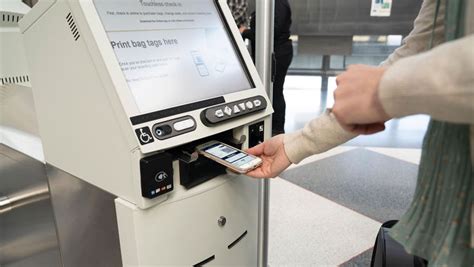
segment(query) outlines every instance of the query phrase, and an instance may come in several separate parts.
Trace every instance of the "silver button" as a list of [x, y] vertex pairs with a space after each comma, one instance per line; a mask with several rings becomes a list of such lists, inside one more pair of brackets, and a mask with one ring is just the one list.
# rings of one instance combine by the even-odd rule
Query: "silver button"
[[238, 106], [236, 104], [233, 108], [234, 113], [237, 113], [235, 114], [240, 113], [240, 110]]
[[241, 103], [237, 105], [241, 108], [240, 109], [244, 111], [246, 108], [244, 103]]
[[224, 115], [223, 111], [220, 109], [219, 109], [215, 111], [215, 116], [219, 118], [222, 118]]
[[248, 109], [252, 109], [254, 107], [252, 103], [252, 102], [249, 101], [245, 103], [245, 104]]
[[190, 119], [188, 119], [174, 123], [174, 125], [173, 126], [176, 131], [180, 131], [185, 130], [191, 128], [192, 128], [196, 125], [195, 124], [194, 120]]
[[254, 107], [258, 107], [261, 106], [262, 102], [259, 100], [257, 99], [253, 101], [253, 104], [256, 106]]
[[218, 225], [221, 227], [225, 226], [226, 222], [226, 218], [224, 216], [220, 216], [220, 218], [218, 220]]
[[229, 116], [233, 115], [232, 114], [232, 109], [230, 107], [226, 106], [224, 109], [224, 113], [228, 115]]

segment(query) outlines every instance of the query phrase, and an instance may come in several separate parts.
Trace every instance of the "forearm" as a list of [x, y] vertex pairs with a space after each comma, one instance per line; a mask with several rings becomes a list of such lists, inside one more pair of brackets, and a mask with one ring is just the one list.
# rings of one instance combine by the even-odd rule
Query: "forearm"
[[436, 119], [449, 122], [474, 124], [474, 34], [458, 40], [447, 43], [427, 52], [400, 60], [388, 69], [384, 75], [379, 86], [379, 97], [386, 112], [393, 117], [401, 117], [416, 114], [427, 114]]
[[314, 154], [321, 153], [340, 145], [355, 137], [357, 135], [346, 131], [341, 127], [332, 113], [328, 109], [324, 114], [319, 117], [314, 119], [305, 125], [303, 129], [293, 133], [285, 134], [284, 140], [285, 152], [292, 163], [298, 163], [305, 158]]

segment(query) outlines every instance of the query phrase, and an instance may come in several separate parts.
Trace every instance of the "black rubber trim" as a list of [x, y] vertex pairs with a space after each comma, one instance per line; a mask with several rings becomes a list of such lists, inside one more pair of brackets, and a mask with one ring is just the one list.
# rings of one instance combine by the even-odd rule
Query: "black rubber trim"
[[214, 260], [215, 259], [215, 255], [214, 255], [210, 257], [192, 266], [195, 266], [193, 267], [202, 266]]
[[228, 245], [228, 249], [230, 249], [236, 245], [238, 243], [247, 235], [248, 231], [246, 231], [234, 241], [230, 244]]
[[[183, 116], [185, 117], [181, 117], [171, 120], [155, 124], [152, 128], [152, 133], [155, 138], [159, 140], [165, 140], [176, 136], [194, 131], [197, 127], [197, 124], [195, 119], [191, 116]], [[195, 125], [191, 128], [186, 129], [181, 131], [176, 131], [173, 126], [175, 123], [186, 120], [190, 120], [189, 119], [193, 121]], [[156, 134], [156, 128], [160, 127], [164, 127], [162, 126], [167, 126], [171, 128], [171, 133], [165, 136], [161, 136], [161, 137]]]
[[225, 100], [223, 96], [205, 100], [193, 103], [175, 107], [167, 109], [149, 113], [133, 117], [130, 118], [132, 125], [136, 125], [175, 115], [203, 108], [219, 104], [225, 103]]

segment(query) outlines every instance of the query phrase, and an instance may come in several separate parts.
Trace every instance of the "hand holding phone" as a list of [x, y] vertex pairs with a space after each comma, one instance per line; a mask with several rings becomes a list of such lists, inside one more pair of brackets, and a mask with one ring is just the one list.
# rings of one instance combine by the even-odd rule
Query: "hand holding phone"
[[218, 141], [211, 141], [197, 147], [198, 152], [206, 157], [215, 161], [225, 166], [234, 171], [239, 173], [244, 174], [256, 168], [262, 164], [262, 160], [258, 157], [254, 156]]
[[284, 135], [277, 135], [266, 141], [258, 145], [248, 149], [247, 152], [250, 154], [257, 156], [261, 158], [263, 162], [261, 166], [253, 170], [246, 174], [247, 175], [256, 178], [272, 178], [277, 176], [291, 165], [291, 162], [288, 157], [285, 150], [284, 145]]

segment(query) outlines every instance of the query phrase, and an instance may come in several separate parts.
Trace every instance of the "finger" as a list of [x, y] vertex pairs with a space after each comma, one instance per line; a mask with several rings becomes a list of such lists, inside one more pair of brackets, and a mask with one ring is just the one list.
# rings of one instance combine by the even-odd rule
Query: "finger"
[[265, 145], [265, 143], [262, 143], [258, 145], [253, 147], [246, 150], [247, 153], [258, 156], [263, 154]]
[[373, 125], [369, 125], [366, 130], [366, 134], [369, 135], [377, 133], [385, 130], [385, 125], [381, 124], [371, 124]]
[[367, 133], [367, 125], [355, 125], [352, 131], [354, 133], [356, 133], [362, 135], [366, 135]]
[[368, 135], [377, 133], [382, 131], [385, 130], [385, 125], [382, 123], [373, 123], [375, 124], [359, 125], [355, 125], [355, 126], [352, 132], [359, 134]]
[[357, 128], [357, 126], [352, 124], [341, 124], [341, 127], [345, 130], [349, 132], [355, 132], [355, 131]]
[[336, 85], [339, 86], [343, 81], [347, 71], [343, 72], [340, 74], [336, 76]]
[[269, 176], [265, 174], [262, 168], [260, 167], [255, 169], [245, 174], [248, 176], [255, 178], [269, 178]]
[[334, 101], [337, 101], [339, 97], [339, 92], [340, 88], [339, 90], [339, 84], [338, 86], [333, 92], [333, 97]]
[[384, 131], [385, 129], [385, 125], [382, 123], [375, 123], [377, 124], [373, 124], [369, 126], [368, 130], [368, 134], [372, 134], [377, 132]]
[[350, 132], [355, 132], [353, 131], [357, 130], [357, 125], [353, 124], [348, 124], [339, 122], [340, 125], [345, 131]]
[[351, 132], [353, 132], [356, 127], [356, 125], [352, 124], [348, 124], [343, 121], [345, 120], [342, 120], [340, 115], [338, 111], [338, 110], [333, 108], [333, 110], [332, 112], [334, 116], [338, 122], [341, 127], [345, 130]]

